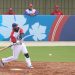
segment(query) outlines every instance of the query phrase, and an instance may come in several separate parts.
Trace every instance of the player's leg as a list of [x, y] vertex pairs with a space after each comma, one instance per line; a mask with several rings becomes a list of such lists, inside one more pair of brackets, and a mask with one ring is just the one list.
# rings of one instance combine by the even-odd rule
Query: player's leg
[[13, 46], [12, 45], [13, 56], [12, 56], [5, 58], [2, 59], [2, 62], [5, 63], [12, 61], [17, 59], [19, 55], [21, 50], [21, 46], [17, 45]]
[[30, 57], [26, 47], [24, 43], [22, 45], [22, 51], [25, 57], [27, 65], [29, 68], [34, 68], [32, 66]]

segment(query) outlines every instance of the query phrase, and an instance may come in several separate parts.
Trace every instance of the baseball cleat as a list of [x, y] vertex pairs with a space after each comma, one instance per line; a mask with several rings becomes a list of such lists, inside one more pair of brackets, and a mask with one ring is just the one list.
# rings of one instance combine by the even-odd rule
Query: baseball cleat
[[30, 70], [31, 69], [35, 68], [33, 66], [29, 66]]
[[4, 64], [1, 59], [0, 63], [0, 67], [4, 67]]

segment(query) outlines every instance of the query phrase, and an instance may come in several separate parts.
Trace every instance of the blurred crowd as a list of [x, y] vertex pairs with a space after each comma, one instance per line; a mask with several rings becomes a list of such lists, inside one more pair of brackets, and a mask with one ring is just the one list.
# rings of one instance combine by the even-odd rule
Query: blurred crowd
[[[27, 9], [25, 9], [23, 14], [25, 15], [34, 16], [39, 14], [40, 12], [36, 9], [34, 8], [32, 3], [29, 4]], [[59, 6], [57, 4], [56, 6], [55, 4], [54, 9], [50, 14], [51, 15], [63, 15], [63, 12], [61, 11]], [[3, 14], [8, 15], [15, 15], [16, 14], [13, 9], [14, 8], [9, 8], [7, 12]]]

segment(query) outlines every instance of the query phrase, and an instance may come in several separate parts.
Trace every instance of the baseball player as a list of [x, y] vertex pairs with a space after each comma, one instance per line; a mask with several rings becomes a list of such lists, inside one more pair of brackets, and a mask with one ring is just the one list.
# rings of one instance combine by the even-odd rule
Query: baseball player
[[32, 66], [30, 58], [26, 47], [22, 41], [23, 35], [24, 35], [23, 28], [22, 30], [19, 26], [18, 28], [18, 24], [14, 23], [12, 25], [12, 31], [10, 36], [10, 40], [13, 44], [13, 46], [11, 48], [13, 52], [13, 55], [7, 58], [2, 58], [2, 60], [0, 62], [0, 66], [3, 67], [4, 67], [4, 64], [15, 60], [19, 58], [18, 57], [21, 51], [22, 51], [26, 59], [27, 66], [30, 68], [33, 68], [33, 66]]
[[60, 10], [58, 5], [56, 5], [54, 11], [50, 14], [53, 15], [63, 15], [63, 12]]
[[9, 11], [4, 14], [6, 15], [15, 15], [16, 14], [13, 10], [13, 8], [9, 8], [8, 10]]
[[24, 15], [34, 16], [39, 14], [38, 10], [37, 10], [33, 8], [33, 4], [30, 3], [28, 9], [27, 8], [24, 12]]

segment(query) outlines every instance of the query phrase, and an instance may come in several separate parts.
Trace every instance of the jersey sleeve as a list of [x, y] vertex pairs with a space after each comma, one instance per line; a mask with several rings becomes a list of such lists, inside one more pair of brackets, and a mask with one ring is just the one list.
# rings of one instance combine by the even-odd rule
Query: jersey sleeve
[[13, 36], [14, 32], [12, 31], [10, 35], [10, 40], [11, 42], [16, 43], [16, 38]]

